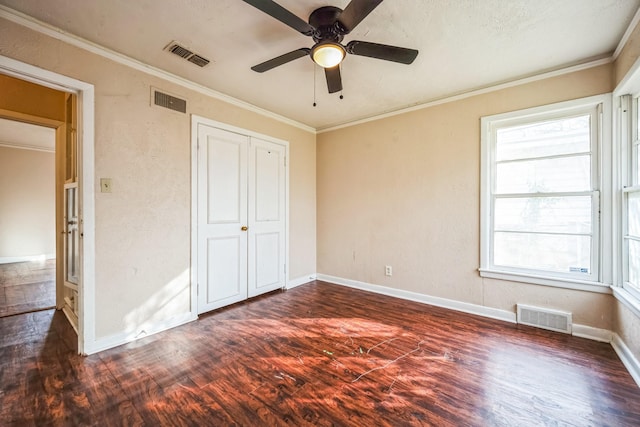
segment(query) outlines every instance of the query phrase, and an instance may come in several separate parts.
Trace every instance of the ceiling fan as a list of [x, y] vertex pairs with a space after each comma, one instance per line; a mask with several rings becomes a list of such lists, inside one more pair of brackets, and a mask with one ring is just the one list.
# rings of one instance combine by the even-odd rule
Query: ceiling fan
[[349, 34], [362, 20], [380, 4], [383, 0], [352, 0], [344, 10], [337, 7], [329, 6], [320, 7], [310, 14], [308, 23], [273, 1], [269, 0], [243, 0], [249, 4], [305, 35], [312, 37], [316, 45], [310, 48], [300, 48], [251, 67], [255, 71], [261, 73], [299, 58], [309, 55], [314, 62], [324, 68], [329, 93], [334, 93], [342, 90], [342, 82], [340, 70], [340, 64], [345, 58], [347, 53], [406, 64], [411, 64], [418, 54], [417, 50], [381, 44], [355, 40], [343, 45], [341, 43], [345, 35]]

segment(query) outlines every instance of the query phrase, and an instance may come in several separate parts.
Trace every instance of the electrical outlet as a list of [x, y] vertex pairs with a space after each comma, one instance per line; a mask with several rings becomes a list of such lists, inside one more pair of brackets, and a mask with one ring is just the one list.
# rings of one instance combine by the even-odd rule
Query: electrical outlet
[[385, 275], [388, 276], [392, 276], [392, 267], [387, 265], [386, 267], [385, 265]]
[[111, 193], [112, 191], [112, 186], [111, 179], [109, 178], [101, 178], [100, 181], [101, 192], [104, 193]]

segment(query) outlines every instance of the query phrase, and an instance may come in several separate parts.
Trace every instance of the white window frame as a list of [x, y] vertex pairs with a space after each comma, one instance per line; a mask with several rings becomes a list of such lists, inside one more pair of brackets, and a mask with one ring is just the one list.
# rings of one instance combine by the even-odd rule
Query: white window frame
[[[610, 163], [611, 157], [611, 94], [606, 94], [527, 109], [489, 116], [481, 118], [481, 253], [479, 273], [483, 277], [605, 293], [611, 292], [609, 286], [605, 281], [611, 282], [611, 263], [609, 258], [601, 255], [609, 252], [612, 243], [610, 233], [602, 233], [603, 224], [610, 223], [611, 209], [606, 207], [611, 197]], [[591, 151], [592, 169], [592, 197], [597, 208], [592, 211], [592, 221], [593, 227], [591, 257], [591, 272], [587, 275], [580, 273], [560, 273], [495, 266], [493, 262], [493, 213], [495, 176], [496, 132], [499, 128], [537, 121], [549, 120], [594, 112], [597, 108], [592, 128], [593, 136]]]
[[[622, 182], [622, 200], [621, 215], [622, 219], [621, 223], [622, 227], [621, 239], [622, 247], [622, 288], [638, 301], [640, 301], [640, 289], [630, 284], [629, 279], [629, 258], [628, 241], [635, 238], [629, 236], [628, 229], [628, 198], [631, 193], [640, 193], [640, 183], [638, 177], [638, 152], [640, 149], [640, 132], [637, 130], [640, 123], [638, 116], [640, 113], [640, 92], [634, 95], [621, 98], [622, 107], [621, 136], [621, 156], [620, 167], [621, 171], [620, 175]], [[622, 127], [628, 127], [628, 132]]]

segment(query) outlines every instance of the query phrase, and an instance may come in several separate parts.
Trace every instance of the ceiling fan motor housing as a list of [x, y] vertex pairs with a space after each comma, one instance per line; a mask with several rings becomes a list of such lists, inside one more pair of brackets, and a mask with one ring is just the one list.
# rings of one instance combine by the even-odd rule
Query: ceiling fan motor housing
[[338, 20], [338, 18], [342, 12], [341, 8], [330, 6], [324, 6], [313, 11], [309, 17], [309, 24], [317, 30], [312, 35], [313, 40], [317, 43], [325, 41], [332, 41], [337, 43], [341, 42], [345, 34]]

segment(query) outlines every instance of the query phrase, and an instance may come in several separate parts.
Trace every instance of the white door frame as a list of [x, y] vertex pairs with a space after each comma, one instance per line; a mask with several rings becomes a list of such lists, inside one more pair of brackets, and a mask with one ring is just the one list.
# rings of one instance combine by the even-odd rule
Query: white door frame
[[285, 177], [285, 199], [286, 203], [285, 210], [285, 261], [286, 269], [284, 278], [285, 288], [288, 282], [290, 268], [289, 263], [289, 196], [290, 192], [289, 185], [289, 142], [287, 141], [262, 134], [216, 121], [200, 116], [191, 114], [191, 119], [191, 285], [191, 312], [194, 317], [197, 316], [198, 310], [198, 285], [197, 281], [198, 263], [198, 229], [197, 225], [198, 199], [198, 126], [201, 124], [224, 130], [241, 134], [271, 142], [285, 146], [285, 156], [286, 160]]
[[81, 220], [81, 259], [78, 311], [78, 353], [83, 354], [95, 353], [95, 211], [94, 168], [94, 85], [0, 55], [0, 73], [31, 82], [39, 85], [78, 95], [78, 180], [80, 204], [79, 216]]

